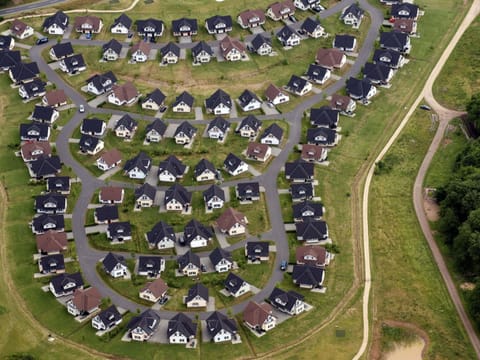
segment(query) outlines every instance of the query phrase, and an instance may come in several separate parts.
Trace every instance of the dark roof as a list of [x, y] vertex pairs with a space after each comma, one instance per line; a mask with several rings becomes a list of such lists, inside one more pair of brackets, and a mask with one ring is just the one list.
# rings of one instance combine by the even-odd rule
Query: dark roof
[[242, 286], [245, 282], [242, 278], [235, 274], [231, 272], [230, 272], [227, 277], [224, 284], [225, 284], [225, 289], [229, 292], [233, 294], [238, 292], [238, 291]]
[[418, 16], [419, 8], [417, 5], [408, 3], [403, 3], [399, 4], [393, 4], [390, 12], [392, 17], [397, 18], [415, 18]]
[[207, 53], [211, 56], [214, 54], [212, 49], [205, 41], [201, 41], [198, 43], [192, 49], [192, 54], [195, 58], [196, 57], [203, 51]]
[[174, 135], [174, 137], [183, 134], [191, 139], [197, 131], [197, 129], [187, 121], [183, 121], [176, 129]]
[[319, 286], [322, 284], [324, 276], [324, 270], [321, 268], [308, 265], [294, 265], [293, 269], [292, 276], [294, 283], [304, 285], [315, 287]]
[[193, 96], [186, 91], [184, 91], [178, 96], [177, 96], [173, 104], [173, 108], [174, 107], [183, 102], [184, 103], [190, 107], [192, 107], [194, 102], [194, 100]]
[[[50, 282], [54, 289], [56, 294], [60, 294], [66, 291], [72, 291], [79, 287], [83, 287], [84, 283], [80, 272], [76, 272], [71, 274], [65, 273], [57, 275], [51, 278]], [[71, 287], [66, 288], [64, 287], [70, 284], [75, 284]]]
[[160, 54], [161, 52], [162, 57], [166, 55], [171, 52], [172, 53], [178, 57], [180, 56], [180, 48], [177, 44], [173, 42], [170, 42], [160, 49]]
[[52, 107], [51, 106], [47, 106], [35, 105], [34, 112], [33, 110], [32, 116], [32, 120], [39, 121], [49, 121], [51, 120], [52, 116], [56, 110]]
[[229, 318], [225, 315], [215, 310], [206, 320], [206, 324], [207, 330], [212, 338], [222, 330], [229, 333], [234, 334], [237, 332], [238, 328], [236, 322], [233, 318]]
[[163, 32], [164, 25], [162, 20], [155, 19], [151, 18], [143, 20], [138, 20], [136, 21], [137, 31], [139, 32], [143, 32], [145, 28], [150, 27], [154, 29], [155, 33], [159, 33]]
[[103, 265], [105, 270], [109, 273], [119, 264], [125, 265], [125, 258], [121, 255], [115, 254], [111, 252], [109, 252], [104, 258], [102, 262]]
[[67, 42], [65, 43], [58, 43], [52, 46], [51, 50], [52, 49], [54, 53], [57, 58], [61, 58], [73, 55], [74, 51], [71, 42]]
[[314, 177], [314, 164], [298, 159], [292, 162], [287, 162], [285, 165], [285, 174], [288, 178], [292, 179], [309, 180]]
[[181, 28], [186, 27], [187, 27], [189, 32], [196, 32], [198, 31], [198, 27], [197, 20], [195, 19], [189, 18], [184, 18], [186, 17], [178, 19], [172, 21], [172, 30], [174, 34], [177, 33], [181, 33], [185, 31]]
[[354, 46], [355, 41], [355, 37], [351, 35], [339, 34], [338, 33], [335, 37], [333, 45], [334, 48], [343, 49], [352, 49]]
[[306, 73], [306, 75], [309, 79], [314, 81], [319, 80], [323, 80], [328, 70], [328, 69], [322, 66], [315, 64], [310, 64], [308, 69]]
[[148, 309], [142, 313], [138, 316], [133, 317], [127, 325], [127, 329], [131, 331], [137, 328], [141, 328], [146, 334], [151, 335], [155, 331], [159, 324], [160, 318], [158, 314], [154, 310]]
[[82, 134], [79, 142], [79, 146], [80, 150], [84, 152], [93, 151], [101, 140], [99, 138], [86, 134]]
[[97, 316], [107, 329], [112, 326], [117, 322], [122, 319], [122, 317], [115, 305], [111, 305], [111, 306], [104, 310], [100, 312]]
[[53, 272], [60, 270], [64, 270], [65, 268], [64, 258], [63, 254], [50, 254], [52, 255], [47, 255], [40, 258], [39, 260], [39, 264], [42, 268], [42, 272], [46, 273]]
[[131, 27], [132, 23], [132, 19], [124, 13], [122, 13], [119, 17], [115, 19], [113, 24], [112, 27], [113, 27], [120, 24], [124, 26], [128, 29]]
[[326, 239], [328, 235], [328, 227], [325, 221], [320, 220], [311, 221], [301, 222], [295, 224], [297, 236], [302, 237], [304, 241], [313, 240], [319, 240]]
[[23, 88], [27, 94], [28, 97], [39, 96], [37, 95], [44, 94], [46, 91], [46, 83], [41, 80], [42, 79], [36, 78], [33, 81], [26, 83], [22, 85]]
[[139, 256], [138, 259], [138, 272], [147, 272], [156, 274], [160, 273], [162, 265], [163, 258], [160, 256]]
[[296, 92], [300, 92], [308, 83], [308, 81], [296, 75], [292, 75], [287, 85], [288, 88], [292, 91]]
[[314, 32], [318, 26], [321, 26], [320, 22], [316, 20], [309, 17], [308, 16], [302, 24], [301, 29], [305, 31], [310, 34]]
[[339, 110], [335, 110], [327, 106], [323, 106], [320, 108], [312, 108], [310, 112], [310, 124], [319, 127], [323, 127], [336, 128], [338, 124], [339, 116]]
[[70, 177], [66, 176], [59, 176], [57, 177], [51, 177], [47, 178], [47, 191], [57, 191], [61, 192], [70, 190]]
[[177, 261], [179, 265], [180, 269], [184, 269], [186, 266], [190, 264], [190, 263], [194, 265], [198, 268], [201, 266], [200, 257], [191, 250], [189, 250], [184, 254], [182, 255], [177, 257]]
[[212, 109], [216, 108], [219, 104], [222, 104], [228, 107], [228, 108], [232, 108], [232, 101], [230, 95], [229, 95], [224, 91], [221, 89], [219, 89], [216, 91], [208, 98], [205, 101], [207, 109]]
[[192, 321], [189, 317], [182, 313], [178, 313], [168, 322], [167, 337], [169, 337], [177, 332], [178, 332], [188, 338], [195, 336], [197, 331], [197, 324]]
[[216, 173], [216, 169], [215, 167], [209, 160], [205, 159], [201, 159], [196, 165], [194, 169], [194, 176], [197, 177], [204, 173], [207, 169], [215, 174]]
[[142, 196], [146, 196], [152, 200], [152, 202], [155, 198], [156, 192], [156, 188], [148, 183], [144, 183], [144, 184], [137, 188], [135, 188], [134, 194], [136, 199], [140, 198]]
[[281, 289], [275, 287], [269, 297], [268, 296], [268, 301], [275, 307], [281, 310], [285, 310], [288, 312], [292, 311], [292, 309], [295, 305], [297, 301], [304, 301], [304, 296], [294, 291], [290, 290], [288, 292]]
[[[52, 210], [59, 211], [66, 210], [67, 201], [65, 196], [57, 193], [47, 193], [49, 194], [39, 195], [35, 197], [35, 204], [34, 206], [37, 212], [41, 211], [45, 211]], [[50, 206], [45, 206], [48, 204]]]
[[[32, 226], [36, 233], [42, 233], [48, 230], [60, 230], [64, 229], [64, 216], [62, 215], [41, 214], [40, 216], [34, 218], [32, 222]], [[47, 229], [46, 230], [44, 226], [48, 224], [55, 225]]]
[[294, 219], [299, 219], [318, 218], [323, 216], [323, 204], [316, 202], [311, 202], [306, 200], [300, 203], [292, 205]]
[[381, 63], [376, 64], [372, 63], [366, 63], [363, 70], [364, 76], [368, 79], [373, 82], [385, 82], [387, 81], [391, 71], [392, 71], [390, 67]]
[[58, 11], [54, 14], [46, 18], [43, 23], [43, 28], [46, 29], [50, 27], [55, 24], [60, 28], [64, 30], [67, 28], [69, 21], [69, 17], [65, 13], [61, 11]]
[[230, 252], [219, 247], [217, 247], [209, 254], [209, 258], [214, 266], [216, 266], [220, 261], [224, 259], [230, 261], [228, 262], [233, 262], [232, 257]]
[[0, 51], [0, 68], [9, 68], [21, 62], [21, 56], [20, 51], [16, 50], [12, 51], [8, 50], [3, 50], [5, 51]]
[[225, 195], [224, 190], [217, 185], [213, 184], [215, 185], [212, 185], [203, 192], [203, 196], [205, 200], [206, 202], [215, 196], [219, 198], [224, 201], [225, 201]]
[[373, 56], [373, 62], [376, 63], [382, 63], [388, 66], [393, 67], [398, 67], [402, 55], [401, 53], [394, 50], [388, 49], [376, 49]]
[[161, 119], [157, 118], [152, 122], [150, 123], [146, 126], [146, 131], [147, 133], [153, 130], [155, 130], [159, 135], [163, 136], [166, 130], [167, 126]]
[[217, 31], [215, 30], [220, 29], [223, 31], [227, 28], [232, 28], [232, 19], [230, 15], [224, 15], [226, 16], [219, 15], [215, 15], [211, 17], [206, 19], [206, 26], [208, 30], [213, 31]]
[[14, 40], [12, 36], [8, 35], [0, 35], [0, 49], [7, 49], [7, 51], [10, 47], [10, 46]]
[[166, 96], [157, 88], [150, 92], [152, 93], [147, 94], [143, 102], [146, 102], [150, 100], [159, 105], [161, 105], [165, 100]]
[[122, 47], [122, 44], [118, 41], [115, 39], [111, 39], [111, 40], [104, 44], [102, 47], [103, 52], [104, 52], [109, 49], [113, 50], [115, 53], [119, 55], [121, 51]]
[[146, 174], [150, 170], [152, 161], [151, 159], [145, 152], [141, 151], [138, 155], [133, 158], [126, 161], [124, 167], [124, 171], [128, 172], [136, 167], [137, 167], [141, 170]]
[[183, 164], [178, 158], [173, 155], [170, 155], [167, 159], [161, 162], [160, 161], [158, 172], [159, 174], [164, 171], [166, 171], [177, 178], [182, 177], [184, 174], [186, 170], [186, 165]]
[[107, 230], [109, 234], [110, 238], [114, 239], [120, 237], [125, 237], [130, 236], [132, 235], [131, 226], [130, 222], [115, 222], [108, 224]]
[[210, 226], [206, 226], [194, 219], [192, 219], [185, 225], [184, 232], [184, 238], [185, 244], [190, 245], [191, 241], [195, 239], [195, 237], [199, 236], [208, 240], [212, 238], [213, 234], [212, 230]]
[[364, 10], [360, 8], [357, 4], [351, 4], [351, 5], [344, 9], [341, 16], [341, 19], [343, 19], [349, 14], [350, 14], [358, 19], [364, 14]]
[[105, 123], [104, 121], [97, 118], [93, 118], [89, 119], [85, 117], [82, 121], [81, 128], [81, 133], [101, 133], [103, 129], [103, 127]]
[[292, 199], [305, 199], [313, 197], [313, 187], [312, 183], [292, 183], [290, 186], [290, 190], [292, 197]]
[[245, 246], [246, 252], [246, 256], [250, 259], [255, 259], [259, 257], [268, 257], [269, 255], [269, 243], [265, 241], [248, 241]]
[[85, 81], [88, 83], [92, 83], [99, 92], [102, 92], [107, 91], [111, 89], [113, 84], [117, 83], [117, 79], [113, 72], [109, 71], [103, 74], [96, 74]]
[[129, 130], [129, 131], [133, 131], [138, 125], [138, 122], [131, 117], [130, 115], [126, 114], [125, 114], [117, 121], [114, 128], [115, 130], [121, 126], [122, 126]]
[[253, 197], [259, 197], [260, 195], [259, 183], [257, 182], [249, 182], [245, 183], [238, 183], [237, 186], [237, 192], [239, 197], [246, 197], [244, 196]]
[[166, 223], [162, 221], [161, 221], [157, 223], [156, 223], [152, 229], [151, 231], [147, 232], [146, 236], [149, 243], [149, 244], [153, 245], [157, 245], [159, 242], [165, 238], [167, 238], [175, 242], [176, 238], [175, 233], [172, 227]]
[[247, 127], [251, 129], [256, 132], [257, 131], [259, 130], [262, 124], [262, 122], [253, 115], [248, 115], [248, 116], [244, 118], [241, 122], [238, 127], [238, 130], [240, 130], [244, 128], [245, 127]]
[[216, 127], [217, 128], [222, 132], [224, 133], [228, 130], [230, 126], [230, 122], [229, 122], [222, 117], [217, 117], [209, 123], [207, 130], [208, 131]]
[[346, 85], [346, 90], [347, 92], [352, 98], [357, 99], [365, 99], [367, 96], [370, 90], [373, 85], [371, 83], [368, 79], [359, 79], [351, 77], [347, 80]]
[[409, 34], [396, 31], [392, 31], [388, 32], [380, 32], [380, 46], [385, 48], [389, 48], [397, 50], [403, 51], [408, 42]]
[[251, 41], [252, 48], [256, 51], [262, 46], [262, 45], [267, 44], [270, 46], [271, 46], [271, 39], [267, 37], [262, 34], [257, 34]]
[[38, 66], [36, 62], [33, 62], [29, 63], [18, 63], [10, 68], [10, 72], [15, 82], [21, 82], [23, 81], [32, 79], [38, 76], [40, 72]]
[[261, 103], [261, 101], [256, 94], [251, 91], [247, 89], [242, 92], [238, 99], [240, 104], [240, 105], [242, 108], [246, 106], [251, 102], [255, 100]]
[[225, 168], [229, 171], [233, 171], [239, 167], [243, 162], [241, 159], [232, 153], [229, 153], [226, 158], [224, 162], [224, 164]]
[[322, 127], [317, 128], [311, 128], [307, 129], [307, 142], [313, 144], [319, 145], [330, 146], [334, 145], [336, 140], [336, 130], [328, 128]]
[[199, 296], [203, 299], [205, 299], [208, 303], [209, 297], [209, 292], [207, 287], [200, 283], [195, 283], [188, 291], [188, 293], [186, 297], [185, 302], [186, 303], [192, 300], [196, 297]]
[[44, 177], [54, 175], [60, 171], [62, 165], [58, 156], [46, 157], [42, 156], [37, 159], [31, 162], [30, 167], [33, 174], [37, 177]]
[[169, 202], [173, 199], [174, 199], [178, 202], [184, 206], [188, 204], [190, 204], [192, 195], [192, 193], [188, 191], [185, 187], [179, 184], [174, 184], [174, 185], [167, 189], [165, 193], [165, 205]]
[[280, 41], [284, 42], [288, 40], [292, 35], [297, 35], [295, 30], [288, 25], [286, 25], [280, 29], [276, 34]]
[[118, 207], [115, 205], [105, 205], [95, 209], [95, 213], [97, 220], [101, 222], [108, 221], [116, 220], [119, 218], [118, 211]]
[[82, 67], [85, 67], [86, 65], [82, 54], [76, 54], [61, 60], [64, 62], [67, 69], [70, 72], [74, 71]]
[[261, 137], [261, 139], [262, 139], [270, 135], [271, 135], [278, 139], [279, 140], [281, 140], [283, 136], [283, 130], [280, 126], [275, 123], [273, 123], [267, 128], [266, 128]]

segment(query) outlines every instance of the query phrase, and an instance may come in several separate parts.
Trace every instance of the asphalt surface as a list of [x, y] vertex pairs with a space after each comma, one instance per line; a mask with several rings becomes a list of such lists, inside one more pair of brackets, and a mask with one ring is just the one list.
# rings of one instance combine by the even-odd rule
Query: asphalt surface
[[49, 7], [56, 4], [65, 2], [67, 0], [44, 0], [40, 1], [37, 1], [32, 3], [21, 5], [16, 6], [3, 9], [0, 10], [0, 16], [10, 15], [13, 14], [26, 12], [33, 11], [37, 9], [45, 7]]

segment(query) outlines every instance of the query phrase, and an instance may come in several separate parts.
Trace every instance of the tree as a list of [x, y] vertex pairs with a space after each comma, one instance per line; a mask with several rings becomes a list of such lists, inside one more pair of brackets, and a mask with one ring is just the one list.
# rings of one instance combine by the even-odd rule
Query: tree
[[466, 107], [467, 113], [467, 120], [471, 122], [475, 127], [476, 129], [480, 129], [480, 93], [479, 93], [472, 95], [472, 96]]

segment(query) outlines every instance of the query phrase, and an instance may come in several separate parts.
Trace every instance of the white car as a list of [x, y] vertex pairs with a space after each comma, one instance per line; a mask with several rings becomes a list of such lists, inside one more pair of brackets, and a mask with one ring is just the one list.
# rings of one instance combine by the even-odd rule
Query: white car
[[79, 107], [79, 111], [80, 113], [84, 113], [85, 111], [84, 105], [82, 104], [80, 104]]

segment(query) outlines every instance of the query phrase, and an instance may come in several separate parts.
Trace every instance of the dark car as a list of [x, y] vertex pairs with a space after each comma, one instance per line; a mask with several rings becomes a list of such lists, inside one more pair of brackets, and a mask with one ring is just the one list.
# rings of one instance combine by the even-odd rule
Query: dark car
[[134, 35], [134, 33], [133, 32], [129, 32], [127, 36], [128, 39], [129, 37], [129, 39], [133, 37]]
[[48, 43], [49, 40], [48, 37], [45, 37], [37, 39], [36, 44], [36, 45], [40, 45], [43, 44]]
[[159, 300], [159, 304], [162, 305], [164, 305], [168, 300], [168, 298], [169, 297], [165, 296], [163, 297]]
[[287, 270], [288, 264], [286, 260], [282, 260], [281, 263], [280, 267], [281, 271], [285, 271]]
[[298, 21], [294, 15], [289, 15], [288, 17], [291, 22], [296, 23]]
[[423, 105], [420, 105], [420, 109], [430, 111], [431, 109], [431, 107], [425, 104], [421, 104]]

